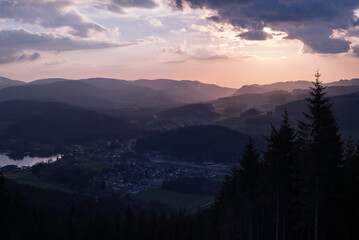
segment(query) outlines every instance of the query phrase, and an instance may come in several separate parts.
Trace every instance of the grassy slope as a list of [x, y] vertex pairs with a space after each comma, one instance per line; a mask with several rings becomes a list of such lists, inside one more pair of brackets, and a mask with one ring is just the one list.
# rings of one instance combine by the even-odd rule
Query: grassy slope
[[70, 188], [57, 185], [54, 185], [43, 182], [34, 176], [32, 173], [28, 172], [19, 172], [17, 173], [5, 174], [4, 177], [14, 181], [20, 184], [30, 185], [31, 186], [44, 189], [61, 191], [73, 193], [75, 192]]

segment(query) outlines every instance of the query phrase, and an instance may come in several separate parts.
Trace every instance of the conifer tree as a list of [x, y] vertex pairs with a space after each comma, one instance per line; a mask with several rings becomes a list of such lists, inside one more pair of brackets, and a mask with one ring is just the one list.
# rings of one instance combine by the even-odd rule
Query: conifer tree
[[325, 88], [320, 81], [320, 75], [318, 71], [315, 75], [315, 81], [311, 90], [310, 95], [307, 99], [309, 109], [309, 113], [303, 114], [308, 122], [301, 122], [299, 128], [299, 142], [307, 146], [302, 147], [310, 152], [307, 159], [300, 159], [304, 164], [301, 175], [301, 200], [304, 204], [308, 214], [313, 213], [313, 239], [318, 240], [320, 235], [320, 239], [327, 239], [335, 236], [333, 232], [336, 223], [334, 222], [337, 199], [335, 199], [336, 193], [338, 189], [337, 183], [338, 171], [342, 156], [342, 144], [335, 117], [331, 109], [331, 104], [326, 96]]
[[10, 224], [13, 224], [12, 220], [12, 207], [11, 198], [9, 193], [6, 188], [5, 183], [5, 179], [0, 170], [0, 239], [4, 239], [8, 238], [11, 233], [12, 227], [14, 227]]
[[241, 202], [243, 203], [244, 211], [244, 215], [248, 215], [245, 221], [247, 221], [248, 237], [247, 239], [250, 240], [254, 239], [254, 233], [258, 231], [254, 231], [254, 226], [256, 215], [256, 203], [258, 199], [257, 194], [258, 183], [260, 172], [260, 156], [254, 142], [250, 137], [245, 147], [245, 150], [242, 157], [240, 161], [241, 168], [239, 169], [240, 193]]
[[345, 188], [345, 192], [344, 196], [345, 198], [343, 203], [345, 214], [346, 235], [346, 239], [359, 239], [359, 235], [358, 231], [359, 225], [359, 204], [358, 206], [359, 198], [359, 141], [356, 145], [353, 139], [349, 139], [345, 146], [345, 152], [343, 164], [344, 173], [343, 176], [344, 180], [343, 181]]
[[[216, 200], [215, 211], [218, 216], [217, 220], [220, 226], [221, 239], [237, 239], [241, 238], [250, 240], [255, 239], [255, 227], [259, 227], [255, 223], [256, 213], [257, 189], [260, 171], [260, 163], [259, 159], [260, 155], [252, 138], [250, 138], [246, 144], [244, 152], [239, 162], [240, 164], [240, 168], [234, 167], [230, 175], [226, 176], [219, 195]], [[242, 234], [242, 238], [238, 236]]]
[[293, 181], [291, 172], [293, 167], [295, 140], [295, 130], [290, 125], [288, 112], [285, 110], [283, 117], [282, 122], [278, 130], [273, 126], [271, 132], [270, 137], [266, 138], [267, 142], [267, 149], [264, 153], [265, 180], [269, 186], [269, 198], [274, 202], [275, 210], [275, 239], [286, 239], [287, 212], [292, 193]]

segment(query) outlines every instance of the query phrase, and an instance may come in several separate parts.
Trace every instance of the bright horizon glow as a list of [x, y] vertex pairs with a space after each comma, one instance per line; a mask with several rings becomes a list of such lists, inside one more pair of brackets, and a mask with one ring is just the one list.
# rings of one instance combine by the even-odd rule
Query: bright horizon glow
[[[265, 26], [262, 31], [272, 37], [262, 41], [245, 39], [238, 36], [249, 31], [225, 22], [217, 22], [207, 19], [217, 14], [216, 10], [191, 8], [186, 3], [182, 11], [175, 10], [169, 5], [167, 0], [156, 0], [157, 7], [130, 7], [124, 6], [117, 12], [106, 10], [104, 5], [112, 1], [83, 0], [69, 1], [63, 6], [58, 6], [55, 1], [31, 0], [42, 6], [60, 14], [74, 15], [73, 22], [50, 23], [30, 18], [21, 20], [15, 14], [30, 14], [20, 7], [14, 7], [13, 16], [0, 16], [0, 34], [6, 32], [11, 33], [22, 34], [21, 40], [14, 42], [2, 40], [0, 35], [0, 42], [3, 46], [0, 50], [0, 76], [28, 82], [33, 80], [45, 78], [62, 78], [77, 79], [97, 77], [103, 77], [129, 80], [162, 78], [178, 80], [197, 80], [201, 82], [237, 88], [247, 84], [266, 84], [275, 82], [305, 80], [312, 81], [317, 68], [321, 71], [323, 83], [359, 77], [359, 57], [354, 53], [359, 41], [359, 27], [335, 31], [332, 37], [350, 41], [352, 49], [347, 52], [332, 54], [316, 53], [308, 48], [301, 40], [288, 38], [288, 33]], [[359, 10], [353, 11], [353, 18], [358, 18]], [[142, 0], [137, 3], [149, 4], [150, 0]], [[25, 37], [31, 38], [33, 42], [25, 41]], [[38, 41], [44, 41], [43, 46]], [[128, 4], [134, 4], [131, 0]]]

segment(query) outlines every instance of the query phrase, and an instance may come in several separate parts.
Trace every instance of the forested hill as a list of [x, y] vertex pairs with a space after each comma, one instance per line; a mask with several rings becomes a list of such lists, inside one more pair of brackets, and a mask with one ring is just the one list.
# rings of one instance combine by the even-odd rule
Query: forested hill
[[[359, 113], [358, 109], [359, 103], [359, 92], [351, 94], [333, 97], [329, 100], [333, 104], [332, 108], [336, 118], [341, 130], [350, 133], [354, 134], [354, 133], [358, 132], [359, 128]], [[278, 106], [275, 110], [277, 112], [283, 112], [286, 108], [293, 118], [303, 120], [303, 112], [307, 112], [308, 110], [307, 102], [304, 100], [300, 100]]]
[[136, 127], [126, 121], [94, 111], [59, 103], [48, 101], [37, 101], [17, 100], [17, 101], [0, 102], [0, 117], [2, 125], [2, 129], [0, 129], [0, 135], [1, 139], [25, 140], [36, 141], [46, 143], [67, 143], [75, 141], [116, 134], [120, 134], [124, 136], [128, 135], [136, 131]]
[[58, 78], [42, 79], [27, 83], [0, 77], [0, 101], [21, 100], [42, 100], [49, 99], [68, 104], [87, 108], [120, 109], [129, 109], [159, 107], [168, 106], [168, 107], [204, 101], [208, 101], [231, 95], [236, 90], [211, 84], [207, 84], [196, 81], [179, 81], [166, 79], [148, 80], [145, 79], [133, 81], [128, 81], [116, 79], [102, 78], [96, 78], [73, 80]]
[[[240, 168], [233, 168], [231, 174], [226, 176], [214, 205], [206, 209], [199, 209], [195, 215], [182, 210], [170, 217], [160, 213], [134, 213], [130, 208], [117, 212], [116, 206], [111, 213], [99, 212], [95, 215], [86, 213], [79, 207], [70, 205], [68, 211], [56, 212], [28, 202], [18, 193], [10, 194], [0, 173], [0, 239], [14, 240], [19, 239], [56, 240], [65, 239], [88, 240], [97, 239], [112, 240], [116, 239], [133, 240], [285, 240], [354, 240], [359, 239], [358, 225], [359, 221], [359, 144], [352, 139], [343, 140], [340, 136], [338, 127], [330, 104], [324, 93], [317, 73], [317, 81], [308, 102], [307, 117], [297, 129], [290, 125], [290, 116], [285, 112], [279, 127], [272, 126], [271, 132], [267, 138], [267, 146], [262, 155], [250, 137], [239, 159]], [[226, 153], [230, 148], [238, 147], [243, 136], [233, 131], [215, 126], [196, 126], [176, 130], [162, 135], [146, 138], [145, 143], [150, 144], [149, 138], [155, 140], [154, 146], [166, 145], [169, 149], [176, 144], [186, 146], [181, 150], [186, 152], [188, 147], [195, 146], [187, 150], [191, 153], [210, 148], [207, 156], [221, 152], [224, 157], [233, 156], [233, 152]], [[217, 141], [209, 142], [208, 137], [217, 137]], [[192, 137], [183, 139], [183, 135]], [[111, 198], [116, 199], [115, 193]]]
[[211, 125], [207, 126], [202, 126], [193, 126], [182, 128], [141, 139], [137, 141], [136, 149], [141, 152], [147, 152], [158, 151], [164, 154], [170, 155], [182, 160], [195, 162], [210, 161], [221, 163], [226, 162], [237, 162], [243, 150], [244, 145], [248, 138], [249, 137], [238, 132], [224, 127]]

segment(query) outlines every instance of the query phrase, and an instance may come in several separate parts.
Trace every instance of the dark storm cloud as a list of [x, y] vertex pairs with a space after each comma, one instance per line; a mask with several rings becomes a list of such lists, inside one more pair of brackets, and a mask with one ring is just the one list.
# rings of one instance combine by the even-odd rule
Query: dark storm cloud
[[[47, 34], [43, 33], [37, 34], [21, 29], [22, 30], [4, 30], [0, 31], [0, 64], [25, 61], [33, 61], [41, 57], [37, 51], [56, 51], [54, 52], [69, 51], [91, 49], [98, 49], [131, 45], [134, 43], [128, 43], [120, 44], [101, 42], [94, 41], [76, 40], [66, 37], [61, 37], [51, 34]], [[25, 53], [29, 51], [34, 53], [29, 54]]]
[[72, 1], [55, 1], [25, 0], [2, 0], [0, 3], [0, 19], [11, 19], [26, 24], [39, 25], [45, 28], [50, 28], [69, 27], [72, 29], [71, 34], [80, 37], [88, 37], [90, 31], [103, 32], [107, 31], [104, 27], [100, 25], [85, 19], [75, 10], [64, 11], [64, 8], [72, 5]]
[[192, 8], [209, 8], [217, 11], [218, 15], [211, 18], [212, 20], [217, 21], [229, 22], [237, 27], [248, 29], [248, 32], [240, 34], [239, 37], [250, 40], [262, 40], [268, 37], [259, 33], [264, 27], [269, 27], [274, 30], [279, 31], [285, 31], [290, 39], [300, 39], [309, 49], [306, 51], [312, 51], [320, 53], [334, 53], [349, 52], [351, 42], [341, 38], [332, 38], [333, 30], [336, 29], [350, 30], [359, 24], [358, 18], [354, 16], [354, 10], [359, 8], [359, 0], [176, 0], [175, 2], [180, 9], [184, 2], [188, 2]]
[[318, 53], [323, 53], [327, 54], [334, 53], [332, 54], [346, 52], [350, 51], [350, 46], [351, 42], [341, 38], [331, 38], [332, 30], [328, 28], [320, 27], [309, 27], [309, 26], [305, 28], [294, 29], [290, 29], [288, 37], [294, 39], [298, 39], [304, 42], [311, 49], [303, 49], [307, 52], [311, 52], [311, 50]]

